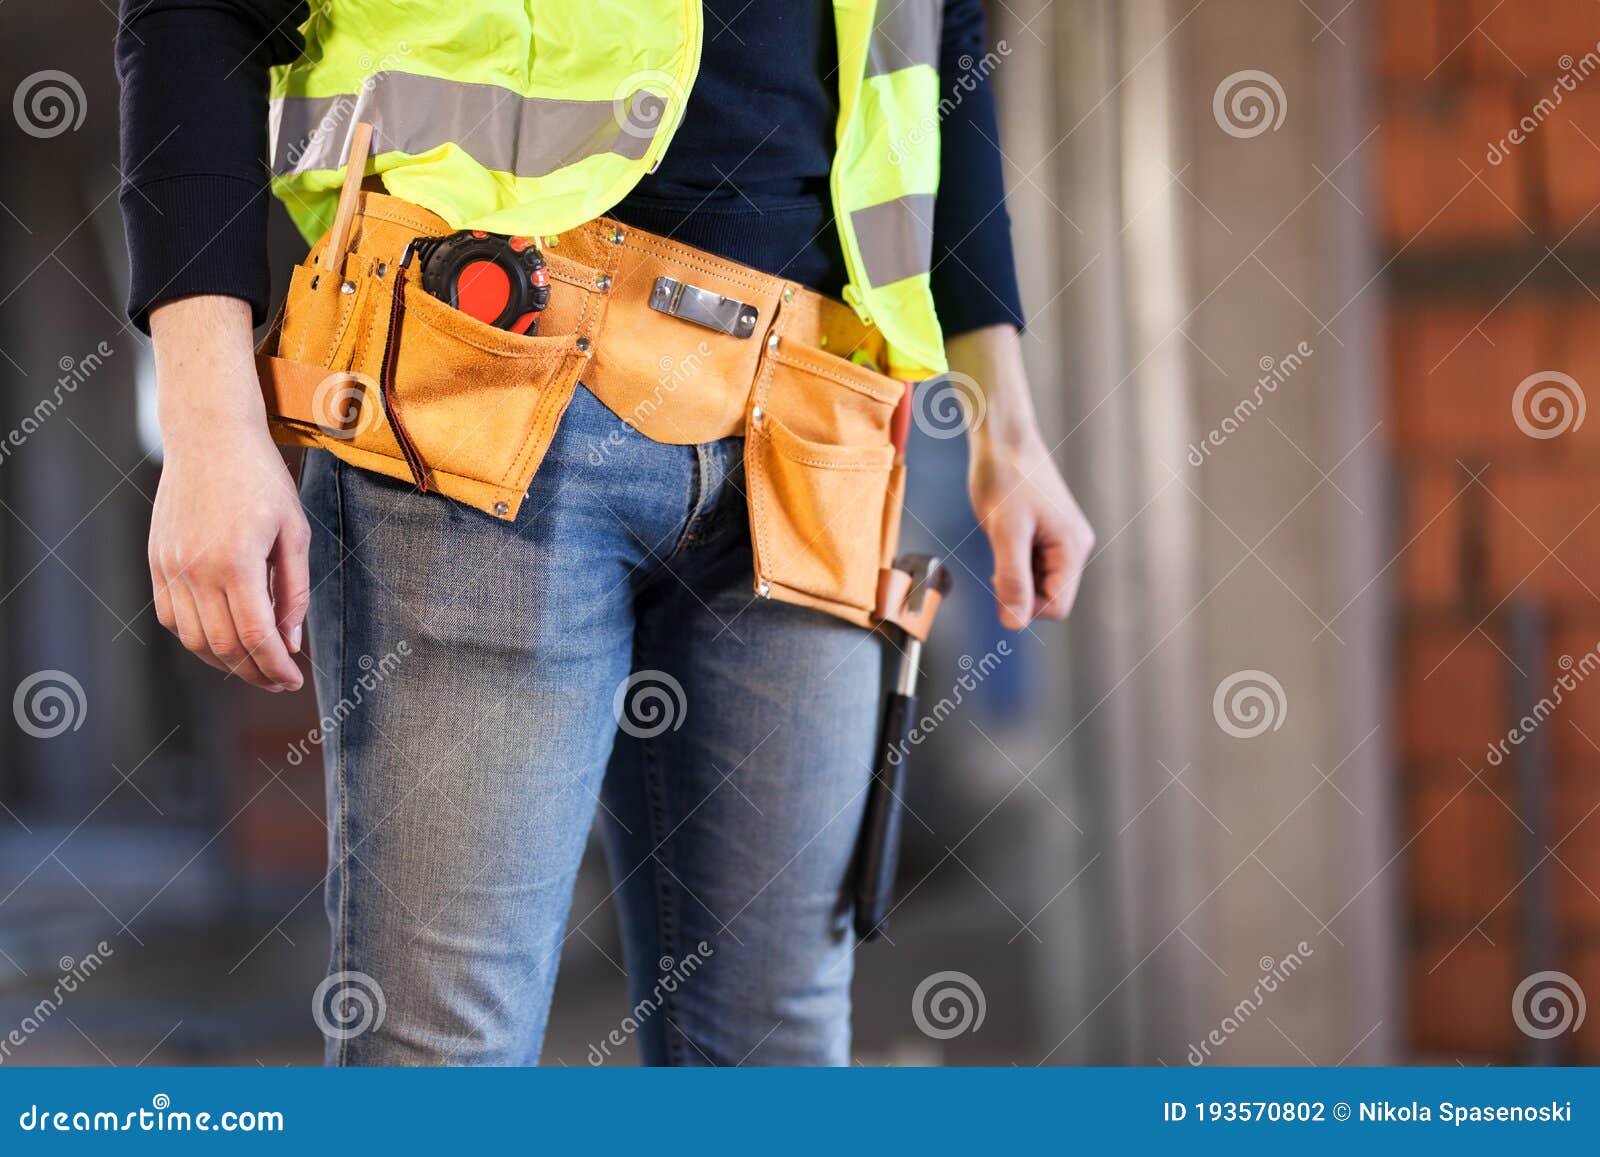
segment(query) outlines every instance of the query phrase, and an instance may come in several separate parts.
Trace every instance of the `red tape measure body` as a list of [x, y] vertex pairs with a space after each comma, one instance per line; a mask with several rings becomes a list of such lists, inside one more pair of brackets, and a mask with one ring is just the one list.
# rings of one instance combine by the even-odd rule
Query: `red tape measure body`
[[536, 332], [538, 316], [548, 305], [550, 291], [547, 266], [539, 250], [528, 237], [511, 237], [471, 229], [436, 238], [420, 238], [412, 244], [425, 291], [489, 325], [526, 335]]

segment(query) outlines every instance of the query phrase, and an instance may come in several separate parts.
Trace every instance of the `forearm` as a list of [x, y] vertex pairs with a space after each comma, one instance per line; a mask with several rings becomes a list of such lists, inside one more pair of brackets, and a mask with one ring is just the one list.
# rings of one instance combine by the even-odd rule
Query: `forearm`
[[968, 429], [974, 452], [1001, 445], [1014, 446], [1038, 436], [1035, 413], [1022, 356], [1020, 334], [1012, 324], [996, 324], [957, 335], [947, 340], [946, 351], [951, 371], [970, 381], [978, 396], [971, 401], [976, 413], [970, 416]]
[[214, 453], [220, 433], [266, 431], [266, 414], [255, 370], [250, 304], [232, 296], [193, 296], [167, 302], [151, 311], [150, 322], [156, 365], [158, 417], [168, 451], [181, 453], [193, 445]]

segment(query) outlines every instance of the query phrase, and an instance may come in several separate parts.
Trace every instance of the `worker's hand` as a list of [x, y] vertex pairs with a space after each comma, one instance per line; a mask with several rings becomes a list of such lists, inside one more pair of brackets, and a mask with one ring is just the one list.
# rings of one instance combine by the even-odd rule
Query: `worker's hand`
[[1095, 541], [1093, 530], [1059, 472], [1036, 426], [1016, 329], [1008, 324], [962, 334], [947, 343], [951, 370], [976, 385], [978, 396], [969, 410], [969, 493], [975, 514], [990, 541], [996, 564], [992, 582], [1002, 626], [1021, 630], [1036, 616], [1064, 620], [1072, 606]]
[[149, 557], [157, 617], [192, 653], [214, 667], [270, 691], [298, 690], [304, 679], [291, 654], [299, 652], [309, 593], [308, 562], [309, 530], [290, 475], [270, 437], [254, 364], [249, 305], [232, 297], [190, 297], [167, 303], [152, 311], [164, 463], [152, 517]]

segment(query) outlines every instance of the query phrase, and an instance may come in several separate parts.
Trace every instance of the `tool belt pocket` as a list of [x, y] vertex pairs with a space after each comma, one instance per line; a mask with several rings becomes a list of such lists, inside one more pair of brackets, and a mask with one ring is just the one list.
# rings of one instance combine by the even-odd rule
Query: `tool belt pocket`
[[903, 388], [902, 383], [822, 351], [792, 347], [780, 340], [766, 351], [747, 428], [746, 467], [758, 592], [819, 608], [860, 623], [868, 622], [875, 603], [878, 574], [895, 553], [905, 472], [890, 441], [891, 419]]
[[326, 371], [308, 399], [305, 389], [268, 392], [269, 411], [278, 440], [320, 447], [357, 466], [410, 481], [503, 518], [513, 518], [550, 443], [588, 357], [588, 341], [577, 334], [525, 336], [485, 324], [427, 293], [409, 270], [357, 252], [347, 256], [342, 282], [309, 264], [296, 268], [278, 328], [277, 356]]

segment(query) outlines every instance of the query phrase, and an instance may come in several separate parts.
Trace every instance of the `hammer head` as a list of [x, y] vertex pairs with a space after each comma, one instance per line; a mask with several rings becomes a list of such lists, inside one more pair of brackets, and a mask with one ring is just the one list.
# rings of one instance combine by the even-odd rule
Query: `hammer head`
[[[895, 558], [894, 568], [910, 575], [912, 582], [904, 602], [908, 613], [913, 616], [920, 616], [927, 610], [937, 608], [937, 602], [948, 594], [953, 584], [953, 577], [939, 555], [908, 553]], [[937, 596], [930, 607], [930, 596]]]

